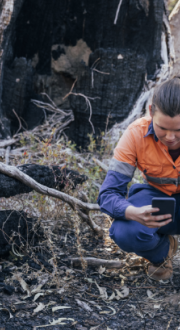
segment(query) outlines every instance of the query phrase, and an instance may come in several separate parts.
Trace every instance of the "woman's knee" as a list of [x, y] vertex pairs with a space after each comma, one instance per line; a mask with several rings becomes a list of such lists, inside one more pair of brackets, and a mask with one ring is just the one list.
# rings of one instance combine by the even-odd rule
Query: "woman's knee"
[[123, 250], [127, 252], [135, 252], [150, 250], [157, 244], [154, 236], [154, 232], [150, 229], [134, 221], [130, 221], [124, 220], [125, 221], [117, 220], [115, 221], [114, 221], [110, 229], [110, 236], [119, 247]]
[[135, 237], [133, 236], [131, 232], [131, 228], [128, 225], [128, 223], [126, 219], [125, 221], [119, 220], [115, 220], [112, 225], [109, 232], [110, 232], [110, 236], [119, 247], [123, 250], [127, 252], [133, 252], [133, 241]]

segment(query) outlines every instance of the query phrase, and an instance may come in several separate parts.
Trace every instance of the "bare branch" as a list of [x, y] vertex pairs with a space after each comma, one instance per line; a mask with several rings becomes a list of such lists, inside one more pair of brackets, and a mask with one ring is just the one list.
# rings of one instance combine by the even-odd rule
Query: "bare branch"
[[91, 121], [92, 115], [92, 108], [91, 104], [89, 100], [100, 99], [100, 97], [93, 97], [95, 98], [85, 96], [84, 94], [78, 93], [71, 93], [73, 92], [69, 93], [72, 95], [79, 96], [83, 97], [85, 100], [88, 107], [89, 105], [90, 114], [89, 118], [89, 122], [92, 128], [93, 132], [93, 134], [95, 134], [95, 130], [93, 125]]
[[66, 96], [62, 99], [64, 100], [71, 94], [77, 81], [77, 79], [76, 79], [73, 84], [69, 93], [65, 95]]
[[59, 127], [57, 128], [53, 136], [55, 139], [57, 135], [57, 134], [61, 134], [62, 131], [66, 128], [67, 128], [68, 125], [73, 121], [74, 121], [74, 115], [73, 114], [69, 117], [71, 118]]
[[85, 213], [78, 209], [77, 211], [79, 216], [81, 217], [81, 219], [87, 223], [99, 236], [103, 236], [104, 230], [100, 227], [97, 225], [96, 224], [89, 215], [90, 214], [85, 214]]
[[107, 166], [103, 163], [97, 159], [96, 158], [92, 158], [93, 161], [106, 172], [108, 171], [108, 166]]
[[18, 140], [19, 139], [16, 139], [12, 138], [14, 139], [5, 140], [1, 141], [0, 144], [0, 148], [3, 148], [11, 145], [16, 143]]
[[[107, 260], [101, 259], [90, 257], [84, 257], [86, 258], [82, 258], [86, 261], [88, 265], [96, 267], [103, 266], [107, 268], [116, 268], [118, 269], [124, 266], [124, 263], [121, 261], [111, 260]], [[81, 258], [70, 258], [67, 260], [69, 260], [76, 266], [81, 265]]]
[[22, 182], [26, 185], [30, 187], [39, 193], [57, 198], [70, 205], [70, 206], [73, 210], [77, 210], [80, 216], [90, 225], [92, 229], [100, 235], [102, 236], [102, 231], [101, 227], [97, 226], [87, 213], [85, 213], [81, 210], [83, 210], [87, 212], [95, 210], [100, 210], [99, 205], [97, 204], [87, 203], [80, 200], [76, 198], [59, 191], [40, 184], [29, 176], [18, 169], [14, 166], [12, 166], [6, 165], [1, 162], [0, 163], [0, 172], [16, 179]]
[[19, 124], [19, 128], [16, 133], [17, 135], [18, 133], [21, 129], [22, 127], [25, 131], [26, 130], [23, 126], [19, 117], [14, 109], [11, 110], [13, 111], [15, 115], [18, 120]]
[[95, 60], [91, 67], [91, 69], [95, 68], [96, 67], [98, 63], [101, 58], [99, 58]]
[[114, 21], [114, 25], [118, 24], [117, 23], [117, 21], [119, 14], [120, 9], [122, 2], [122, 0], [120, 0], [117, 8], [115, 19]]
[[95, 71], [101, 74], [111, 75], [110, 74], [110, 73], [100, 71], [94, 68], [93, 71]]
[[68, 110], [65, 112], [64, 110], [60, 109], [55, 105], [54, 106], [54, 101], [52, 106], [51, 104], [36, 100], [32, 99], [31, 98], [31, 102], [36, 105], [36, 106], [40, 108], [45, 109], [52, 112], [59, 113], [64, 116], [68, 116], [72, 114], [72, 110]]
[[[58, 120], [57, 120], [51, 125], [53, 126], [57, 125], [57, 123], [64, 121], [63, 123], [58, 126], [53, 136], [55, 139], [56, 137], [56, 136], [61, 134], [63, 131], [74, 119], [73, 111], [71, 110], [64, 111], [64, 110], [58, 108], [54, 102], [52, 100], [46, 93], [41, 93], [46, 96], [51, 103], [47, 103], [40, 101], [31, 99], [33, 100], [30, 101], [45, 112], [45, 110], [52, 112], [56, 113], [54, 114], [59, 114]], [[68, 119], [66, 118], [69, 117]]]
[[80, 96], [84, 98], [86, 102], [87, 108], [89, 107], [90, 112], [89, 121], [90, 124], [92, 128], [93, 134], [95, 134], [94, 126], [93, 125], [91, 120], [92, 116], [92, 109], [91, 102], [88, 100], [100, 99], [100, 97], [96, 97], [92, 98], [93, 97], [88, 97], [85, 95], [81, 93], [76, 93], [72, 92], [75, 84], [77, 80], [78, 79], [76, 79], [72, 86], [70, 91], [63, 99], [67, 98], [69, 95]]
[[74, 197], [68, 195], [64, 193], [40, 184], [29, 176], [18, 169], [14, 166], [12, 166], [6, 165], [1, 162], [0, 163], [0, 172], [16, 179], [17, 179], [33, 189], [38, 192], [42, 194], [54, 197], [60, 199], [66, 203], [68, 203], [74, 210], [77, 206], [85, 210], [89, 211], [96, 210], [100, 210], [98, 204], [86, 203], [85, 203]]

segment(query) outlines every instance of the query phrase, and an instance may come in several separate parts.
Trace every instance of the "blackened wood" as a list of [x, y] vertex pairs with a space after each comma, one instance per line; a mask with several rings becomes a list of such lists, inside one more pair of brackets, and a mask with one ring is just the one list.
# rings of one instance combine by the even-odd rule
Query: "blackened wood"
[[[14, 35], [14, 56], [32, 59], [34, 54], [38, 53], [40, 59], [36, 70], [41, 74], [51, 74], [51, 46], [57, 44], [64, 44], [67, 46], [76, 46], [78, 39], [83, 39], [93, 52], [97, 49], [101, 48], [106, 49], [110, 48], [118, 50], [122, 49], [130, 49], [143, 54], [147, 59], [147, 65], [149, 74], [153, 74], [156, 69], [156, 66], [160, 64], [161, 60], [160, 49], [161, 51], [161, 38], [164, 0], [123, 0], [120, 9], [116, 25], [114, 22], [119, 1], [99, 0], [76, 0], [68, 2], [64, 0], [59, 1], [55, 0], [50, 1], [46, 0], [24, 0], [23, 4], [16, 20]], [[64, 54], [63, 49], [57, 54], [52, 53], [55, 58]]]
[[[32, 164], [27, 164], [16, 167], [24, 173], [28, 175], [38, 182], [50, 188], [54, 188], [58, 190], [61, 190], [69, 185], [73, 190], [77, 184], [82, 184], [86, 179], [87, 181], [87, 176], [81, 175], [76, 171], [71, 170], [67, 168], [62, 169], [56, 165], [51, 167]], [[5, 197], [7, 198], [19, 194], [28, 193], [34, 189], [29, 187], [17, 180], [1, 173], [0, 174], [0, 197]]]
[[[3, 75], [0, 75], [0, 97], [3, 90], [3, 115], [8, 121], [0, 127], [0, 136], [4, 137], [5, 133], [1, 134], [2, 126], [7, 135], [11, 127], [11, 133], [18, 129], [18, 122], [12, 113], [12, 107], [26, 121], [28, 129], [40, 122], [44, 115], [39, 113], [39, 109], [31, 108], [29, 99], [34, 98], [33, 94], [40, 93], [40, 89], [36, 90], [31, 78], [35, 74], [41, 76], [52, 74], [51, 59], [57, 60], [62, 56], [66, 56], [66, 50], [63, 46], [76, 46], [79, 40], [83, 40], [92, 52], [89, 62], [89, 67], [81, 65], [79, 70], [78, 79], [75, 91], [90, 97], [100, 97], [92, 102], [93, 115], [92, 120], [95, 130], [94, 138], [97, 138], [106, 127], [107, 118], [110, 114], [108, 129], [115, 123], [124, 120], [132, 109], [143, 87], [146, 74], [148, 79], [153, 79], [155, 72], [162, 65], [161, 52], [161, 37], [163, 25], [164, 0], [122, 0], [120, 9], [116, 18], [119, 1], [99, 0], [76, 0], [68, 2], [64, 0], [43, 0], [11, 0], [14, 4], [13, 14], [7, 29], [0, 31], [0, 36], [4, 37], [2, 68]], [[87, 133], [92, 133], [92, 128], [88, 120], [89, 114], [86, 108], [85, 100], [81, 97], [71, 99], [75, 117], [75, 121], [69, 129], [69, 136], [78, 146], [86, 147], [89, 141], [87, 137]], [[13, 79], [18, 79], [14, 67], [18, 60], [22, 67], [22, 76], [20, 81], [24, 83], [19, 90]], [[29, 67], [35, 55], [38, 59], [34, 72]], [[105, 73], [110, 72], [109, 76], [93, 70], [93, 66], [99, 55], [100, 60], [96, 63], [94, 68], [99, 70], [103, 69]], [[52, 45], [59, 45], [58, 51], [52, 51]], [[8, 81], [12, 91], [8, 99]], [[53, 86], [51, 85], [47, 87], [51, 91]], [[75, 77], [70, 77], [73, 83]], [[43, 85], [41, 91], [47, 88]], [[34, 122], [30, 123], [32, 115]], [[21, 76], [21, 68], [18, 72]], [[2, 111], [0, 107], [0, 117]], [[62, 73], [66, 76], [66, 72]]]
[[[39, 227], [37, 224], [37, 219], [28, 218], [26, 213], [22, 211], [18, 212], [14, 210], [8, 210], [4, 211], [0, 211], [0, 256], [2, 256], [8, 253], [12, 248], [12, 244], [14, 244], [15, 249], [17, 249], [17, 247], [27, 248], [29, 245], [37, 243], [38, 236], [36, 234]], [[34, 232], [34, 226], [36, 226], [36, 230]]]
[[14, 135], [18, 131], [33, 129], [35, 127], [43, 123], [45, 117], [45, 113], [43, 109], [37, 108], [31, 101], [32, 96], [36, 99], [38, 99], [38, 95], [33, 95], [33, 91], [32, 87], [33, 83], [33, 69], [31, 65], [31, 61], [27, 61], [26, 58], [15, 58], [11, 64], [7, 63], [4, 68], [4, 74], [2, 98], [2, 108], [3, 112], [10, 121], [11, 123], [11, 134]]
[[[120, 122], [127, 117], [141, 92], [144, 84], [145, 75], [147, 62], [144, 56], [131, 51], [110, 49], [99, 49], [90, 55], [90, 65], [91, 69], [86, 69], [85, 73], [78, 80], [72, 92], [82, 95], [71, 95], [70, 100], [71, 106], [74, 112], [74, 116], [75, 120], [70, 124], [70, 129], [67, 133], [71, 140], [75, 141], [78, 146], [87, 147], [89, 140], [88, 134], [92, 134], [92, 127], [89, 121], [90, 113], [90, 108], [87, 106], [85, 96], [89, 97], [92, 108], [92, 115], [91, 120], [95, 130], [94, 138], [101, 136], [101, 132], [104, 132], [107, 124], [107, 119], [109, 115], [108, 125], [108, 129], [112, 127], [115, 123]], [[93, 70], [93, 65], [97, 60], [96, 68], [98, 71]]]

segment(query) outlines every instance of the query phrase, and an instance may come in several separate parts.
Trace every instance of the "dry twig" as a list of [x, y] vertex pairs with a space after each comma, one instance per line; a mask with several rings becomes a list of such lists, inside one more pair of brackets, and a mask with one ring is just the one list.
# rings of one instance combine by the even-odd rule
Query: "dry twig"
[[25, 131], [27, 129], [25, 128], [24, 128], [19, 117], [14, 109], [11, 111], [13, 111], [15, 115], [18, 120], [19, 124], [19, 128], [16, 133], [17, 135], [18, 133], [21, 129], [22, 127]]
[[[66, 121], [60, 125], [56, 130], [53, 136], [55, 139], [58, 133], [59, 136], [65, 128], [73, 121], [74, 121], [74, 117], [73, 112], [72, 110], [68, 110], [64, 111], [64, 110], [58, 108], [51, 98], [45, 93], [42, 93], [42, 95], [45, 95], [48, 99], [51, 102], [49, 103], [48, 103], [32, 99], [31, 102], [41, 109], [49, 111], [59, 115], [58, 119], [58, 121], [56, 117], [56, 121], [53, 124], [53, 126], [57, 125], [57, 123], [61, 123], [64, 120]], [[65, 120], [68, 116], [69, 118], [66, 120]], [[52, 126], [51, 127], [52, 129]]]
[[118, 24], [117, 23], [117, 21], [119, 14], [120, 9], [122, 2], [122, 0], [120, 0], [117, 8], [116, 15], [114, 21], [114, 25]]
[[70, 92], [62, 99], [66, 99], [69, 95], [79, 96], [84, 98], [86, 102], [86, 106], [87, 106], [85, 110], [87, 110], [88, 106], [89, 108], [90, 114], [89, 118], [89, 122], [92, 128], [93, 134], [95, 134], [95, 130], [91, 120], [92, 116], [92, 108], [90, 100], [94, 100], [100, 97], [93, 97], [95, 98], [89, 97], [88, 97], [85, 95], [81, 93], [76, 93], [72, 92], [74, 87], [77, 80], [78, 79], [76, 79], [72, 86]]

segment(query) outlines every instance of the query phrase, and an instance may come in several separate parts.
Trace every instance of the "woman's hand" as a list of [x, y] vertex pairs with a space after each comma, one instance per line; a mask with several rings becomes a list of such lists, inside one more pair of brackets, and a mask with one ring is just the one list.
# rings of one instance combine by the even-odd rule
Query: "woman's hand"
[[166, 225], [172, 221], [172, 217], [171, 214], [162, 215], [154, 216], [152, 214], [153, 212], [157, 212], [160, 210], [157, 208], [152, 208], [151, 204], [146, 206], [140, 207], [128, 206], [125, 212], [125, 216], [127, 220], [132, 220], [136, 221], [149, 228], [159, 228]]

